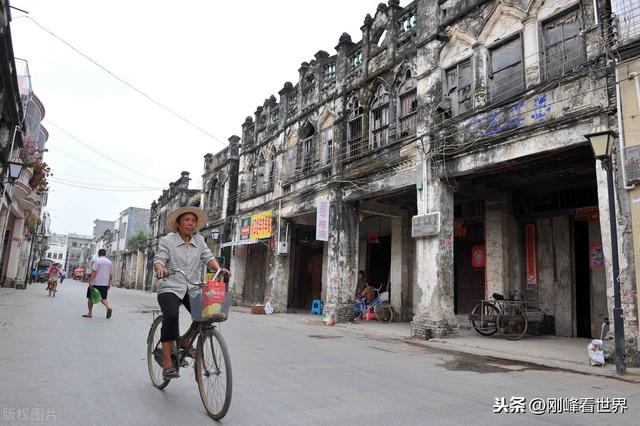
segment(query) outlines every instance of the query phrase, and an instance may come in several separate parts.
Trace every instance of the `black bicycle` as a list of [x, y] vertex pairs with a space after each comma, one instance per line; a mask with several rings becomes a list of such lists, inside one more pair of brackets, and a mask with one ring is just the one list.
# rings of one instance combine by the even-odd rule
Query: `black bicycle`
[[[202, 401], [209, 416], [216, 420], [222, 419], [226, 414], [230, 406], [232, 394], [232, 373], [230, 357], [226, 344], [217, 324], [222, 318], [193, 323], [186, 348], [181, 349], [179, 339], [174, 346], [173, 360], [175, 369], [179, 372], [180, 367], [188, 367], [190, 362], [186, 359], [196, 341], [194, 366], [196, 379]], [[159, 310], [154, 310], [154, 318], [147, 339], [147, 363], [152, 385], [159, 389], [163, 389], [169, 384], [170, 380], [163, 377], [162, 358], [162, 346], [160, 340], [160, 331], [163, 318]], [[183, 271], [173, 270], [168, 274], [180, 273], [189, 284], [200, 287], [205, 283], [194, 283], [187, 278]], [[213, 280], [216, 281], [222, 271], [218, 270]]]

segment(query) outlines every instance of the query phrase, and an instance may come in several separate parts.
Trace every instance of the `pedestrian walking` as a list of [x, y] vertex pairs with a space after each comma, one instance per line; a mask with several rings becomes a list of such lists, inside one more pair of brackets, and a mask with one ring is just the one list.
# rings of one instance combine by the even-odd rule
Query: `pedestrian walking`
[[181, 338], [179, 331], [179, 309], [181, 302], [190, 313], [190, 304], [187, 281], [182, 276], [175, 274], [170, 274], [171, 270], [176, 269], [183, 271], [192, 282], [200, 282], [203, 270], [203, 264], [216, 271], [222, 269], [230, 276], [229, 271], [220, 267], [215, 257], [208, 247], [203, 237], [197, 233], [206, 223], [206, 215], [203, 209], [195, 207], [183, 207], [175, 210], [168, 215], [166, 226], [171, 232], [159, 240], [159, 247], [154, 259], [154, 271], [159, 279], [157, 300], [163, 315], [161, 332], [163, 376], [166, 380], [180, 377], [172, 364], [171, 356], [174, 346], [174, 342], [180, 339], [180, 346], [185, 347], [194, 324]]
[[112, 307], [108, 299], [108, 291], [111, 287], [112, 273], [112, 263], [106, 256], [106, 250], [101, 248], [98, 252], [98, 258], [93, 262], [92, 271], [88, 279], [88, 285], [86, 296], [87, 298], [88, 314], [82, 316], [86, 318], [92, 318], [93, 303], [91, 297], [92, 289], [96, 289], [99, 291], [102, 298], [101, 302], [107, 309], [106, 318], [109, 319], [112, 315]]

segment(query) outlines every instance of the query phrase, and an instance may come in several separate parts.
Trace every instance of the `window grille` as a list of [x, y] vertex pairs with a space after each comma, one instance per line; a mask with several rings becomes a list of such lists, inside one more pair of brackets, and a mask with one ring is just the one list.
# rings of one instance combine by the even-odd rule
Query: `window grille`
[[518, 36], [495, 47], [490, 50], [490, 70], [489, 74], [490, 82], [490, 93], [492, 101], [498, 101], [512, 97], [524, 91], [524, 76], [522, 38]]
[[362, 64], [362, 51], [360, 50], [352, 55], [351, 54], [350, 60], [351, 68], [354, 69], [358, 67]]
[[405, 15], [400, 19], [399, 24], [399, 34], [401, 35], [416, 27], [417, 23], [416, 15], [414, 10], [409, 13]]
[[327, 80], [331, 80], [335, 78], [335, 71], [336, 71], [335, 67], [335, 63], [330, 63], [325, 65], [323, 69], [324, 79]]
[[374, 149], [387, 144], [388, 140], [389, 108], [389, 96], [384, 86], [380, 85], [377, 90], [371, 106], [370, 121], [371, 136], [369, 142], [369, 149]]
[[453, 116], [469, 110], [472, 106], [472, 84], [471, 61], [468, 59], [446, 70], [446, 76], [445, 80], [446, 88], [446, 92], [451, 101], [451, 109]]
[[582, 28], [580, 20], [579, 9], [575, 9], [567, 13], [544, 24], [543, 27], [545, 67], [545, 76], [547, 80], [561, 75], [584, 62], [586, 57], [584, 41], [580, 33]]
[[363, 108], [357, 99], [353, 98], [350, 104], [347, 126], [347, 154], [349, 158], [360, 154], [360, 146], [362, 142], [362, 131], [363, 125], [362, 120], [363, 112]]
[[416, 82], [409, 69], [404, 75], [404, 80], [399, 87], [398, 91], [399, 95], [398, 110], [398, 123], [399, 137], [402, 138], [412, 136], [416, 134], [417, 121], [417, 99]]

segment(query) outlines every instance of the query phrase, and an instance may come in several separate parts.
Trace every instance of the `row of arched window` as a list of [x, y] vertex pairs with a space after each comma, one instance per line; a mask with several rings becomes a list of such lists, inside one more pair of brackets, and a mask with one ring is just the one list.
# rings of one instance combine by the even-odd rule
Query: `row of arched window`
[[409, 68], [402, 75], [393, 98], [384, 84], [379, 84], [374, 92], [374, 96], [368, 108], [368, 129], [364, 120], [365, 109], [356, 95], [349, 99], [347, 106], [348, 113], [347, 118], [347, 143], [346, 156], [350, 158], [386, 145], [394, 140], [402, 139], [416, 134], [418, 104], [417, 103], [416, 81]]

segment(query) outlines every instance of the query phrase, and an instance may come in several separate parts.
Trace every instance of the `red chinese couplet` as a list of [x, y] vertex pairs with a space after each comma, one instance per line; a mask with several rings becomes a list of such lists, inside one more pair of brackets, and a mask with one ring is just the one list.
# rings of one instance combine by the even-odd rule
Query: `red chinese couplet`
[[527, 285], [533, 286], [537, 285], [537, 278], [536, 255], [536, 231], [535, 224], [525, 224], [525, 234], [526, 256], [526, 267]]
[[485, 247], [482, 245], [477, 245], [472, 247], [472, 266], [476, 268], [481, 268], [485, 267], [486, 262], [485, 261], [486, 256], [485, 255]]

